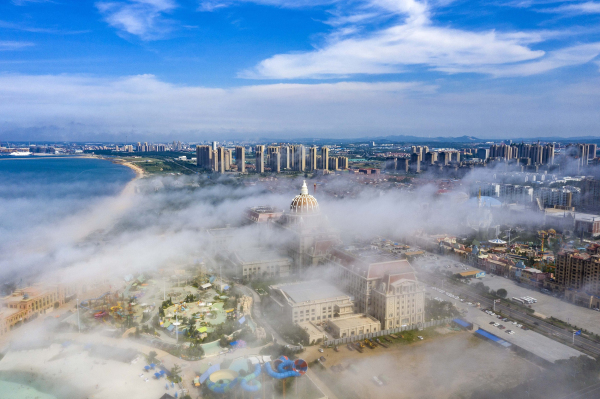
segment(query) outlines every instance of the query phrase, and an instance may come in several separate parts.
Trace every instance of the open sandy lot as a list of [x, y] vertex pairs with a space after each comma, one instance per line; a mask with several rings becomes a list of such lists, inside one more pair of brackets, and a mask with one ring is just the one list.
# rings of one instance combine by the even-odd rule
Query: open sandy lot
[[[472, 392], [483, 387], [493, 390], [515, 386], [540, 372], [540, 368], [509, 351], [475, 337], [469, 332], [460, 332], [437, 337], [433, 339], [409, 345], [396, 344], [387, 349], [379, 347], [373, 350], [366, 349], [362, 354], [355, 351], [350, 351], [344, 346], [340, 348], [340, 352], [335, 352], [331, 349], [325, 349], [326, 362], [327, 371], [319, 371], [316, 366], [312, 369], [323, 383], [330, 381], [329, 385], [339, 398], [345, 397], [344, 392], [336, 389], [335, 384], [353, 393], [359, 398], [469, 398]], [[340, 364], [346, 368], [350, 363], [355, 366], [356, 370], [347, 369], [337, 373], [331, 371], [331, 366]], [[375, 375], [387, 382], [384, 386], [378, 386], [373, 379]], [[318, 354], [306, 353], [306, 358], [314, 359]]]

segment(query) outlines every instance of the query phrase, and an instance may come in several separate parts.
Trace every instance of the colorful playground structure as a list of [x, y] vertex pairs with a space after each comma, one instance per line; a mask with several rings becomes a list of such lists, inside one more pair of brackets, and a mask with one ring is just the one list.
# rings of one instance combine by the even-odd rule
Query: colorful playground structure
[[[225, 369], [220, 369], [220, 365], [213, 366], [200, 377], [198, 382], [206, 384], [207, 388], [216, 393], [226, 393], [238, 386], [245, 391], [250, 392], [256, 392], [261, 389], [262, 385], [258, 379], [263, 368], [257, 358], [253, 358], [249, 360], [254, 368], [252, 372], [247, 374], [242, 370], [237, 371], [231, 368]], [[291, 360], [284, 355], [273, 361], [264, 362], [264, 368], [267, 374], [274, 379], [283, 380], [294, 377], [299, 377], [305, 374], [308, 368], [307, 364], [303, 359]]]

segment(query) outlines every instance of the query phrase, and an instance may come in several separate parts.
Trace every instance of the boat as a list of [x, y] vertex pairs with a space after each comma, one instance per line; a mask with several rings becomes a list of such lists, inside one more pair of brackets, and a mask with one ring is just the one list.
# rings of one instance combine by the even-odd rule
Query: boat
[[27, 151], [15, 151], [17, 152], [12, 152], [8, 155], [13, 156], [27, 156], [31, 155], [31, 152]]

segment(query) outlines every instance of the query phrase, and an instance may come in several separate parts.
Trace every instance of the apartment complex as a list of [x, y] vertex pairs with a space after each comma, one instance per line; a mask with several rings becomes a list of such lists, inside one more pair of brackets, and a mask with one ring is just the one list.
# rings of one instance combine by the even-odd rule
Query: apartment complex
[[565, 290], [565, 299], [575, 303], [581, 304], [590, 307], [600, 308], [600, 245], [591, 244], [586, 251], [582, 251], [575, 249], [568, 249], [560, 251], [556, 260], [556, 270], [555, 279], [557, 284]]

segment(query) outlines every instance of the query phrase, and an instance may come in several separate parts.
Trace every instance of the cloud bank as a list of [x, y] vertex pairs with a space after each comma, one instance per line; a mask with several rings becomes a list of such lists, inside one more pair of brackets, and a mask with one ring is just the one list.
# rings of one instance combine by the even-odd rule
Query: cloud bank
[[0, 119], [3, 132], [1, 140], [93, 140], [101, 137], [122, 141], [127, 134], [130, 140], [137, 137], [143, 141], [176, 139], [199, 140], [222, 137], [253, 138], [266, 137], [359, 137], [394, 134], [443, 135], [473, 135], [481, 137], [518, 137], [558, 135], [562, 136], [596, 134], [600, 119], [600, 85], [587, 82], [565, 86], [539, 85], [522, 86], [518, 93], [492, 87], [469, 91], [449, 91], [423, 82], [348, 82], [305, 84], [272, 84], [222, 88], [176, 85], [164, 82], [152, 75], [141, 75], [116, 78], [64, 75], [33, 76], [29, 75], [0, 75]]

